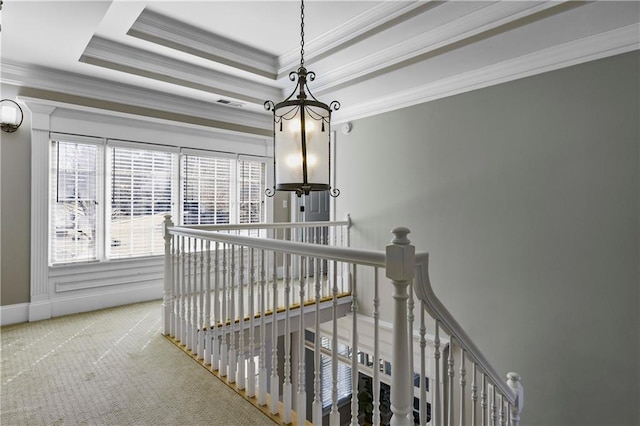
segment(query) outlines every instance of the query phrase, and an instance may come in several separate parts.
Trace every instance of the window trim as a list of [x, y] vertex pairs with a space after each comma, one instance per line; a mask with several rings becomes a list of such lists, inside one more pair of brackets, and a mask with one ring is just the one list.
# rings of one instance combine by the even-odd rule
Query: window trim
[[[49, 265], [49, 231], [50, 183], [49, 178], [51, 134], [84, 135], [101, 139], [104, 135], [114, 139], [134, 139], [143, 143], [153, 143], [170, 146], [175, 145], [186, 148], [200, 148], [226, 152], [239, 152], [272, 158], [273, 153], [271, 141], [267, 127], [263, 133], [261, 120], [240, 123], [247, 133], [231, 132], [227, 130], [108, 110], [21, 95], [19, 100], [26, 104], [31, 113], [30, 143], [31, 147], [30, 236], [29, 294], [28, 321], [35, 321], [96, 308], [136, 302], [158, 297], [162, 289], [162, 277], [154, 273], [146, 283], [134, 283], [125, 287], [120, 285], [119, 277], [130, 277], [132, 273], [149, 275], [148, 265], [153, 264], [154, 272], [161, 265], [156, 258], [118, 261], [126, 262], [127, 266], [96, 262], [75, 264], [58, 269]], [[57, 287], [59, 283], [75, 279], [69, 272], [75, 268], [82, 270], [82, 280], [95, 282], [97, 278], [101, 284], [90, 289], [78, 289], [71, 293], [59, 294]], [[273, 199], [266, 198], [266, 223], [273, 220]], [[267, 166], [267, 184], [273, 184], [272, 168]], [[135, 264], [139, 264], [141, 268], [135, 269]]]

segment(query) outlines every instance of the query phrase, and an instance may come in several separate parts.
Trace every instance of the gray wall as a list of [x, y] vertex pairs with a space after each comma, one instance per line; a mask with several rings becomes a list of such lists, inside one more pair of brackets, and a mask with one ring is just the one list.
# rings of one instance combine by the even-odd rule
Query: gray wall
[[[522, 374], [526, 390], [525, 425], [639, 424], [639, 341], [639, 151], [638, 52], [634, 52], [358, 121], [348, 137], [338, 133], [338, 218], [350, 211], [354, 220], [354, 245], [382, 249], [390, 239], [389, 229], [398, 225], [410, 226], [416, 247], [431, 252], [431, 277], [437, 293], [502, 374], [513, 370]], [[29, 113], [17, 133], [0, 135], [1, 245], [1, 305], [29, 302], [29, 214], [30, 180]], [[14, 96], [14, 88], [2, 85], [2, 98]], [[391, 319], [388, 309], [382, 319]]]
[[[343, 194], [338, 198], [338, 218], [350, 211], [354, 221], [353, 246], [381, 249], [391, 240], [390, 229], [401, 224], [413, 230], [409, 236], [419, 251], [430, 251], [430, 275], [436, 293], [502, 375], [514, 370], [522, 375], [525, 389], [524, 425], [639, 425], [639, 361], [639, 216], [640, 179], [639, 170], [639, 56], [638, 51], [356, 121], [350, 135], [337, 134], [338, 184]], [[358, 289], [369, 305], [372, 296], [363, 283]], [[392, 312], [387, 308], [383, 315], [389, 321]]]
[[[29, 302], [30, 298], [30, 189], [30, 157], [31, 153], [30, 144], [30, 113], [25, 106], [21, 105], [25, 116], [24, 121], [20, 128], [14, 133], [0, 132], [0, 193], [1, 197], [0, 206], [0, 305], [8, 305]], [[17, 88], [2, 84], [1, 99], [15, 99], [17, 92]]]

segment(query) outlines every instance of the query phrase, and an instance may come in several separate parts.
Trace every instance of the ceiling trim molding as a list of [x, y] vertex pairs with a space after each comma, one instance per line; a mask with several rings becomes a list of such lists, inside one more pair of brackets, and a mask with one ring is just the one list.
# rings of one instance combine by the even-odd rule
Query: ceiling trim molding
[[153, 79], [215, 94], [261, 105], [265, 99], [274, 99], [282, 96], [282, 91], [278, 88], [231, 75], [164, 56], [131, 46], [94, 36], [87, 46], [79, 61]]
[[265, 131], [271, 131], [273, 125], [270, 115], [265, 112], [256, 112], [192, 99], [142, 88], [131, 85], [66, 72], [62, 72], [48, 68], [28, 66], [21, 64], [2, 62], [3, 81], [9, 84], [26, 87], [38, 90], [50, 91], [85, 98], [95, 99], [100, 102], [108, 102], [141, 108], [162, 111], [209, 120], [213, 120]]
[[493, 65], [460, 74], [405, 91], [347, 110], [342, 114], [336, 114], [336, 123], [359, 119], [479, 89], [559, 69], [640, 49], [640, 36], [637, 25], [633, 24], [542, 50]]
[[274, 80], [276, 79], [278, 67], [278, 60], [276, 56], [242, 43], [218, 35], [149, 10], [145, 8], [126, 34], [128, 35], [209, 60], [215, 61], [239, 69]]
[[402, 63], [463, 41], [483, 34], [512, 22], [558, 6], [561, 2], [546, 2], [533, 4], [520, 2], [497, 2], [450, 22], [408, 39], [401, 43], [381, 50], [376, 53], [323, 73], [323, 80], [330, 83], [315, 88], [315, 92], [319, 95], [347, 84], [353, 80], [366, 79], [386, 69], [390, 69]]
[[[432, 0], [427, 1], [403, 2], [383, 2], [373, 7], [329, 32], [311, 40], [305, 42], [305, 53], [308, 61], [319, 60], [332, 52], [340, 50], [364, 38], [368, 38], [388, 27], [399, 23], [440, 4]], [[277, 75], [281, 78], [298, 67], [300, 59], [300, 49], [294, 49], [278, 57], [280, 65]]]
[[[80, 121], [90, 121], [101, 122], [107, 124], [114, 124], [131, 127], [145, 128], [159, 131], [170, 132], [175, 132], [175, 124], [168, 124], [166, 120], [156, 119], [149, 117], [142, 119], [138, 116], [131, 114], [114, 111], [107, 111], [95, 108], [79, 105], [25, 96], [18, 96], [19, 100], [28, 104], [30, 108], [44, 108], [49, 110], [49, 114], [53, 114], [54, 109], [56, 117], [63, 117]], [[248, 143], [259, 141], [269, 140], [269, 138], [261, 135], [242, 134], [226, 132], [222, 130], [205, 127], [196, 127], [182, 123], [178, 123], [185, 133], [202, 137], [213, 138], [218, 138], [234, 142], [243, 143]], [[108, 117], [109, 122], [105, 122], [105, 117]]]

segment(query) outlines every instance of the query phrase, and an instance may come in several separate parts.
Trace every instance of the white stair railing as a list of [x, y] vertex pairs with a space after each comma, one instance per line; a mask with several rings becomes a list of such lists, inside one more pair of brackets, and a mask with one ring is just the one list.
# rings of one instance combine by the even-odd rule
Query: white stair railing
[[[358, 424], [362, 409], [357, 398], [360, 371], [372, 376], [373, 397], [371, 422], [378, 426], [388, 415], [380, 395], [382, 381], [389, 379], [391, 425], [413, 425], [416, 416], [423, 425], [509, 424], [517, 426], [522, 405], [522, 388], [516, 373], [509, 373], [508, 381], [502, 380], [455, 320], [433, 293], [428, 279], [427, 254], [417, 254], [407, 237], [409, 229], [394, 228], [394, 239], [384, 252], [348, 248], [350, 220], [338, 222], [199, 226], [175, 227], [167, 215], [165, 223], [165, 281], [163, 305], [163, 334], [170, 336], [218, 375], [240, 390], [283, 423], [321, 424], [323, 413], [329, 416], [329, 425]], [[393, 285], [393, 325], [392, 342], [381, 342], [379, 332], [379, 272], [381, 267]], [[339, 419], [338, 367], [341, 362], [351, 366], [351, 419]], [[373, 342], [360, 342], [359, 323], [366, 319], [359, 314], [359, 305], [371, 303], [373, 315]], [[349, 312], [350, 320], [347, 352], [338, 352], [338, 320]], [[321, 377], [322, 355], [331, 357], [331, 379]], [[364, 300], [356, 294], [366, 286], [374, 286], [373, 300]], [[414, 291], [418, 302], [419, 330], [414, 330]], [[427, 338], [427, 314], [433, 318], [435, 335]], [[322, 398], [323, 387], [331, 386], [331, 400], [328, 406]], [[305, 362], [305, 347], [313, 350], [313, 366]], [[379, 366], [388, 364], [392, 368], [390, 378], [381, 373]], [[371, 366], [361, 365], [364, 354], [373, 358]], [[381, 344], [391, 343], [390, 360], [386, 354]], [[321, 337], [331, 339], [331, 347], [321, 346]], [[419, 415], [414, 413], [414, 397], [417, 393]], [[413, 385], [416, 374], [421, 384], [417, 392]], [[312, 410], [305, 412], [308, 399]], [[314, 373], [307, 380], [307, 368]], [[309, 341], [305, 330], [314, 335]]]
[[[433, 397], [431, 411], [433, 424], [453, 426], [458, 424], [462, 426], [493, 425], [509, 425], [518, 426], [523, 405], [523, 388], [520, 382], [520, 376], [516, 373], [508, 372], [506, 380], [501, 378], [470, 338], [433, 292], [428, 275], [428, 253], [416, 255], [416, 278], [415, 293], [422, 307], [421, 312], [428, 312], [435, 320], [435, 337], [433, 362], [435, 366], [435, 382], [439, 383], [441, 378], [446, 380], [447, 395], [444, 395], [440, 386], [436, 387]], [[447, 360], [446, 377], [441, 376], [445, 370], [439, 350], [439, 337], [441, 331], [449, 335], [449, 347], [447, 351]], [[424, 365], [429, 361], [424, 354], [424, 344], [421, 338], [421, 365], [424, 372]], [[471, 362], [471, 388], [467, 389], [467, 361]], [[424, 373], [421, 373], [421, 400], [426, 402], [425, 393]], [[459, 379], [457, 385], [455, 378], [456, 351], [458, 351]], [[424, 314], [420, 321], [420, 332], [423, 337], [426, 329]], [[479, 377], [481, 377], [480, 394], [481, 402], [478, 408], [478, 393]], [[459, 387], [459, 398], [456, 398], [455, 387]]]

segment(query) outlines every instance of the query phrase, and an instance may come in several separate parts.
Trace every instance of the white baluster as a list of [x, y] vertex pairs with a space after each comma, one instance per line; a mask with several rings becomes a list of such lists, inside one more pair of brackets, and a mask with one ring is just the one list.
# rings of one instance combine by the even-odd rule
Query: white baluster
[[236, 246], [231, 245], [230, 248], [230, 291], [229, 310], [230, 324], [228, 333], [229, 339], [228, 366], [228, 383], [235, 383], [236, 379], [237, 369], [236, 331], [236, 311], [235, 313], [236, 305], [235, 297], [236, 287], [236, 264], [235, 260], [236, 252]]
[[193, 326], [193, 302], [192, 298], [193, 290], [193, 277], [192, 272], [193, 262], [192, 239], [187, 237], [187, 251], [185, 254], [187, 257], [187, 292], [186, 296], [187, 300], [186, 306], [187, 310], [187, 314], [186, 347], [187, 350], [191, 350], [193, 343], [193, 332], [192, 334]]
[[204, 325], [203, 323], [205, 337], [204, 348], [204, 361], [205, 365], [211, 365], [211, 343], [212, 345], [211, 336], [211, 296], [211, 241], [206, 241], [206, 269], [205, 280], [204, 303]]
[[501, 426], [505, 426], [505, 419], [506, 421], [505, 414], [504, 401], [504, 397], [501, 393], [500, 395], [500, 422]]
[[172, 289], [173, 291], [171, 246], [172, 236], [168, 229], [173, 226], [171, 219], [171, 215], [165, 215], [164, 228], [164, 246], [165, 250], [164, 259], [164, 270], [163, 303], [162, 313], [163, 335], [171, 335], [171, 315], [173, 308], [173, 304]]
[[285, 286], [284, 290], [285, 298], [285, 322], [284, 341], [285, 345], [284, 352], [284, 371], [283, 394], [283, 410], [282, 417], [285, 424], [291, 423], [292, 399], [291, 366], [291, 339], [290, 322], [291, 278], [291, 255], [287, 253], [284, 256]]
[[338, 410], [338, 393], [337, 389], [338, 383], [337, 377], [338, 369], [338, 339], [337, 318], [338, 300], [337, 296], [339, 291], [338, 286], [338, 266], [336, 261], [333, 261], [333, 275], [332, 314], [332, 385], [332, 404], [330, 414], [330, 426], [340, 426], [340, 414]]
[[212, 370], [219, 370], [220, 350], [220, 342], [219, 338], [221, 315], [220, 308], [221, 310], [220, 299], [220, 288], [219, 248], [219, 242], [216, 241], [214, 247], [214, 287], [213, 310], [214, 314], [213, 329], [213, 336], [211, 356], [211, 360]]
[[227, 322], [229, 317], [227, 310], [228, 306], [227, 302], [228, 284], [228, 268], [227, 259], [229, 247], [227, 244], [223, 244], [222, 248], [223, 254], [223, 259], [222, 263], [223, 267], [222, 278], [222, 312], [221, 331], [220, 356], [219, 373], [221, 377], [226, 377], [228, 374], [228, 327]]
[[495, 385], [492, 384], [491, 387], [492, 390], [490, 394], [491, 400], [491, 425], [493, 426], [497, 426], [497, 417], [498, 419], [497, 411], [496, 396], [496, 392]]
[[199, 284], [200, 284], [198, 294], [198, 324], [196, 334], [198, 339], [197, 344], [197, 356], [200, 360], [204, 359], [205, 343], [205, 335], [206, 331], [204, 317], [204, 310], [205, 282], [204, 267], [204, 240], [200, 240], [200, 260], [199, 267], [200, 265]]
[[407, 288], [415, 273], [415, 248], [411, 245], [407, 235], [410, 231], [406, 228], [394, 228], [394, 238], [391, 243], [386, 249], [386, 276], [392, 280], [394, 288], [393, 297], [394, 301], [393, 334], [391, 401], [391, 407], [393, 414], [391, 426], [407, 426], [413, 423], [409, 418], [413, 404], [413, 393], [406, 382], [413, 383], [407, 350], [409, 348], [407, 322], [407, 303], [408, 297]]
[[197, 301], [198, 297], [197, 284], [197, 276], [198, 278], [197, 269], [198, 264], [197, 247], [197, 239], [193, 238], [192, 241], [193, 246], [191, 252], [192, 265], [191, 298], [191, 326], [190, 330], [191, 334], [191, 345], [192, 353], [197, 355], [198, 345], [198, 316]]
[[245, 248], [241, 246], [239, 249], [239, 278], [238, 285], [239, 293], [238, 297], [239, 307], [239, 322], [238, 343], [238, 347], [237, 376], [236, 381], [238, 389], [242, 390], [245, 389], [246, 383], [246, 373], [245, 369], [246, 363], [246, 347], [244, 323], [245, 319], [244, 297], [245, 277], [244, 270], [245, 266], [244, 259], [244, 254]]
[[471, 397], [472, 404], [471, 415], [471, 426], [477, 426], [476, 410], [477, 412], [477, 398], [478, 400], [477, 393], [477, 365], [474, 361], [473, 365], [472, 374]]
[[219, 254], [219, 243], [216, 241], [213, 246], [213, 298], [211, 302], [211, 308], [213, 312], [213, 323], [211, 327], [211, 332], [212, 336], [211, 343], [211, 370], [213, 371], [218, 370], [220, 359], [220, 342], [218, 338], [220, 330], [219, 328], [220, 324], [220, 267], [219, 263], [220, 259]]
[[306, 422], [306, 396], [305, 363], [305, 336], [304, 313], [305, 289], [306, 273], [305, 269], [306, 263], [306, 258], [301, 255], [299, 265], [300, 269], [299, 286], [300, 287], [299, 294], [300, 298], [299, 317], [298, 340], [299, 344], [298, 351], [298, 372], [296, 409], [298, 426], [304, 426]]
[[448, 425], [451, 426], [455, 425], [454, 402], [454, 379], [455, 375], [454, 366], [454, 340], [452, 336], [450, 336], [450, 342], [448, 352], [448, 357], [447, 361], [448, 365], [448, 398], [447, 402], [448, 414]]
[[[261, 249], [260, 254], [260, 333], [259, 366], [259, 379], [258, 402], [260, 406], [266, 405], [267, 381], [266, 354], [266, 321], [265, 317], [266, 307], [266, 296], [265, 292], [266, 288], [266, 269], [265, 271], [266, 260], [265, 251]], [[275, 313], [272, 318], [275, 322]]]
[[197, 241], [194, 237], [190, 241], [190, 263], [191, 261], [190, 282], [190, 326], [189, 331], [190, 335], [189, 337], [191, 350], [192, 354], [197, 354], [197, 325], [198, 321], [197, 316], [198, 313], [197, 306], [197, 251], [196, 247]]
[[181, 317], [180, 313], [181, 307], [181, 293], [180, 284], [181, 280], [180, 259], [180, 236], [174, 236], [173, 241], [174, 264], [174, 268], [173, 272], [174, 276], [174, 316], [173, 335], [176, 340], [180, 342]]
[[420, 306], [420, 372], [420, 387], [419, 410], [419, 415], [420, 425], [426, 425], [427, 421], [427, 405], [426, 374], [426, 340], [425, 336], [426, 332], [425, 313], [425, 306], [421, 301]]
[[187, 317], [188, 313], [187, 308], [187, 268], [186, 270], [187, 262], [187, 255], [185, 251], [185, 236], [180, 236], [181, 244], [180, 242], [181, 250], [181, 274], [180, 283], [181, 287], [180, 302], [180, 311], [181, 315], [180, 328], [180, 341], [182, 345], [186, 345], [187, 335]]
[[271, 392], [270, 405], [270, 413], [274, 415], [278, 413], [278, 404], [280, 392], [279, 383], [279, 378], [277, 369], [278, 361], [277, 347], [278, 337], [277, 317], [278, 301], [278, 291], [277, 287], [278, 283], [277, 276], [277, 256], [276, 252], [273, 252], [273, 275], [272, 284], [273, 288], [272, 295], [273, 299], [272, 308], [272, 324], [271, 347], [272, 354], [271, 373], [271, 384], [270, 388]]
[[488, 422], [488, 414], [487, 407], [488, 409], [487, 400], [487, 388], [486, 375], [483, 371], [482, 376], [482, 385], [481, 398], [482, 426], [487, 426]]
[[407, 322], [408, 336], [408, 353], [409, 357], [410, 379], [406, 385], [409, 387], [408, 391], [411, 395], [411, 411], [409, 414], [410, 421], [414, 418], [412, 413], [413, 407], [414, 383], [414, 350], [413, 327], [415, 318], [414, 313], [415, 302], [414, 301], [413, 280], [409, 281], [407, 306], [408, 312]]
[[466, 426], [466, 420], [465, 403], [466, 399], [465, 394], [466, 380], [465, 357], [465, 350], [461, 348], [460, 352], [461, 360], [460, 371], [459, 369], [460, 379], [459, 381], [460, 385], [460, 426]]
[[432, 421], [434, 425], [443, 425], [442, 412], [442, 400], [440, 380], [440, 375], [441, 367], [440, 360], [441, 356], [440, 347], [439, 329], [440, 327], [438, 318], [435, 322], [434, 351], [434, 362], [435, 366], [434, 369], [434, 383], [432, 384], [434, 395], [432, 409]]
[[374, 344], [373, 381], [373, 426], [380, 426], [380, 384], [379, 369], [380, 355], [379, 316], [379, 306], [380, 302], [379, 293], [379, 269], [374, 267], [374, 298], [373, 302], [374, 308], [373, 314], [374, 322]]
[[254, 341], [255, 337], [254, 329], [255, 311], [254, 289], [255, 283], [255, 257], [254, 248], [250, 248], [250, 269], [249, 290], [249, 322], [250, 320], [249, 329], [249, 354], [247, 378], [247, 396], [251, 397], [255, 396], [255, 390], [256, 386], [255, 379], [255, 371], [256, 367], [254, 358], [255, 352], [255, 345]]
[[320, 425], [322, 421], [322, 389], [321, 366], [321, 346], [320, 323], [321, 278], [322, 274], [320, 270], [322, 262], [320, 258], [316, 258], [315, 265], [315, 305], [314, 350], [314, 397], [312, 407], [312, 423], [316, 425]]
[[352, 389], [356, 397], [351, 397], [351, 426], [358, 426], [359, 402], [357, 397], [358, 391], [358, 347], [357, 316], [358, 305], [357, 298], [357, 268], [354, 263], [352, 266], [352, 273], [350, 274], [352, 301], [351, 307], [352, 317], [351, 353], [351, 371], [352, 375], [351, 379], [352, 383]]
[[179, 273], [177, 249], [178, 245], [178, 236], [172, 236], [172, 245], [171, 249], [172, 257], [172, 271], [173, 293], [173, 308], [172, 313], [171, 334], [176, 340], [178, 337], [179, 331], [179, 281], [177, 277]]

